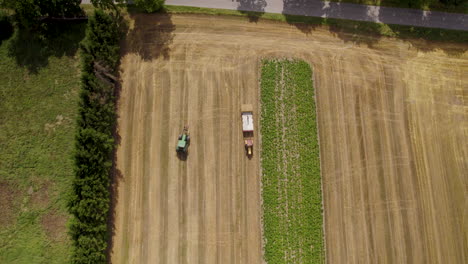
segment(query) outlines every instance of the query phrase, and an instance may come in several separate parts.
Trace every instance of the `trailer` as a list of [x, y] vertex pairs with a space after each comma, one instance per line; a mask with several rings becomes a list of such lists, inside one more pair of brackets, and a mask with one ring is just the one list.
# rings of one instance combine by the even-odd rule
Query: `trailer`
[[244, 143], [246, 151], [247, 156], [250, 157], [253, 155], [253, 139], [254, 127], [253, 112], [253, 108], [251, 104], [243, 104], [241, 107], [241, 113], [242, 123], [243, 135]]

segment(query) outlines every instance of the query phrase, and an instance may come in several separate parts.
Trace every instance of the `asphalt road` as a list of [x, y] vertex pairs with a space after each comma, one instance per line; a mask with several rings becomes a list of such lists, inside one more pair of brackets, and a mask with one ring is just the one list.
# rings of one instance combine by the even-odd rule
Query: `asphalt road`
[[337, 18], [361, 21], [379, 22], [381, 23], [407, 25], [424, 27], [451, 29], [468, 31], [468, 15], [451, 13], [427, 11], [412, 9], [384, 7], [332, 2], [325, 2], [318, 0], [166, 0], [166, 5], [176, 5], [201, 7], [263, 12], [305, 16]]
[[[423, 27], [450, 29], [468, 31], [468, 15], [461, 14], [401, 8], [383, 7], [376, 6], [322, 1], [318, 0], [166, 0], [166, 4], [173, 5], [201, 7], [260, 12], [277, 13], [327, 18], [334, 18], [373, 22], [389, 24], [396, 24]], [[90, 0], [82, 0], [83, 4], [90, 3]]]

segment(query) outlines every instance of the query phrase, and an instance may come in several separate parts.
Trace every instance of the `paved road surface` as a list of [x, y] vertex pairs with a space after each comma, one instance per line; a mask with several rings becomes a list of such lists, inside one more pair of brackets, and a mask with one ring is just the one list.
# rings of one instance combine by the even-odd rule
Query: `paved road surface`
[[166, 4], [171, 5], [193, 6], [248, 11], [253, 11], [318, 17], [326, 17], [364, 21], [379, 22], [389, 24], [396, 24], [449, 29], [463, 30], [468, 31], [468, 15], [440, 12], [425, 11], [413, 9], [396, 8], [372, 6], [332, 2], [323, 2], [319, 0], [166, 0]]
[[[337, 18], [361, 21], [379, 22], [389, 24], [395, 24], [448, 29], [463, 30], [468, 31], [468, 15], [442, 12], [424, 11], [415, 9], [395, 8], [332, 2], [325, 2], [318, 0], [216, 0], [166, 0], [166, 4], [171, 5], [191, 6], [213, 8], [274, 13], [280, 13], [292, 15], [301, 15], [305, 16]], [[82, 0], [82, 3], [90, 3], [90, 0]]]

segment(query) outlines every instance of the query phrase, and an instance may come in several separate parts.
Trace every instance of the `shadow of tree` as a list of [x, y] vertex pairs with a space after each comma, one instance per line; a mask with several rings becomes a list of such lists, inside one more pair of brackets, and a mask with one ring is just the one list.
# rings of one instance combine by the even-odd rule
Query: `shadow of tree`
[[8, 55], [14, 58], [19, 66], [27, 68], [30, 73], [36, 73], [42, 68], [47, 66], [49, 62], [49, 57], [53, 56], [57, 57], [68, 56], [74, 56], [79, 48], [79, 43], [85, 37], [86, 22], [80, 21], [73, 21], [65, 22], [52, 22], [45, 24], [43, 28], [37, 31], [32, 31], [22, 28], [15, 31], [12, 38], [8, 44]]
[[[364, 25], [357, 23], [349, 23], [346, 21], [339, 21], [335, 19], [316, 17], [301, 15], [291, 15], [284, 13], [285, 12], [295, 12], [299, 10], [304, 14], [307, 14], [305, 10], [309, 9], [307, 1], [300, 1], [284, 0], [285, 8], [283, 14], [287, 23], [294, 26], [299, 30], [305, 34], [310, 34], [318, 28], [326, 28], [336, 36], [346, 42], [350, 42], [354, 44], [364, 44], [370, 47], [375, 43], [379, 41], [380, 36], [376, 34], [361, 33], [364, 32], [375, 32], [379, 29], [380, 25], [375, 23], [368, 23]], [[304, 2], [304, 6], [298, 5]]]
[[468, 32], [465, 31], [449, 30], [433, 28], [421, 28], [408, 26], [392, 25], [386, 25], [394, 32], [398, 32], [398, 38], [410, 43], [415, 48], [419, 51], [426, 52], [430, 52], [439, 49], [443, 50], [448, 55], [453, 57], [461, 55], [468, 50]]
[[377, 23], [367, 23], [363, 24], [359, 23], [351, 23], [347, 25], [344, 25], [340, 23], [336, 23], [335, 24], [333, 20], [329, 22], [329, 31], [333, 33], [337, 37], [342, 40], [346, 43], [351, 43], [361, 45], [365, 45], [370, 48], [371, 48], [380, 40], [382, 36], [376, 32], [380, 32], [382, 25]]
[[166, 61], [170, 56], [170, 47], [169, 47], [173, 40], [173, 32], [176, 28], [171, 19], [171, 15], [163, 11], [159, 13], [149, 14], [140, 13], [129, 9], [129, 13], [131, 18], [134, 22], [125, 39], [125, 43], [123, 45], [123, 53], [136, 53], [140, 55], [142, 59], [146, 61], [156, 59], [162, 56]]
[[320, 26], [323, 19], [318, 17], [307, 17], [310, 11], [314, 8], [310, 1], [306, 0], [283, 0], [283, 9], [282, 13], [285, 17], [286, 23], [293, 25], [302, 32], [306, 34], [310, 34], [314, 29]]
[[344, 20], [338, 21], [337, 19], [327, 18], [331, 15], [340, 16], [342, 12], [339, 3], [334, 3], [334, 5], [331, 9], [330, 3], [304, 0], [283, 0], [283, 14], [286, 18], [286, 22], [295, 26], [302, 32], [306, 34], [311, 34], [313, 30], [324, 25], [336, 36], [346, 42], [351, 42], [355, 44], [364, 44], [371, 46], [378, 41], [380, 36], [376, 34], [359, 34], [363, 31], [377, 31], [380, 25], [373, 23], [369, 23], [364, 26], [358, 23]]
[[[116, 148], [113, 155], [114, 158], [113, 163], [111, 170], [110, 177], [111, 177], [110, 182], [111, 182], [109, 188], [110, 192], [110, 203], [109, 214], [107, 220], [108, 221], [107, 226], [108, 241], [106, 251], [107, 263], [111, 263], [111, 257], [114, 243], [115, 233], [115, 229], [116, 208], [119, 195], [118, 190], [119, 184], [124, 178], [122, 173], [116, 166], [117, 162], [116, 161]], [[114, 137], [120, 138], [116, 131]]]
[[[346, 42], [350, 42], [354, 44], [363, 44], [372, 47], [383, 37], [383, 33], [391, 35], [411, 43], [413, 47], [425, 52], [431, 51], [435, 49], [441, 49], [451, 56], [457, 56], [463, 53], [468, 49], [459, 43], [468, 43], [468, 33], [460, 31], [431, 28], [426, 28], [398, 25], [330, 18], [330, 16], [341, 17], [342, 12], [340, 3], [331, 3], [303, 0], [283, 0], [283, 14], [287, 23], [296, 26], [302, 33], [309, 34], [318, 27], [326, 26], [334, 35]], [[360, 17], [364, 17], [369, 16], [367, 9], [361, 9], [355, 16]], [[382, 14], [381, 11], [375, 19], [378, 21], [389, 14]], [[451, 45], [452, 42], [457, 42], [457, 45]]]
[[264, 11], [267, 4], [266, 0], [235, 0], [239, 3], [238, 4], [237, 10], [246, 15], [248, 18], [250, 22], [258, 22], [259, 18], [265, 13]]
[[3, 40], [9, 39], [12, 35], [14, 31], [13, 25], [11, 23], [10, 18], [6, 15], [5, 15], [0, 12], [0, 45], [2, 44]]

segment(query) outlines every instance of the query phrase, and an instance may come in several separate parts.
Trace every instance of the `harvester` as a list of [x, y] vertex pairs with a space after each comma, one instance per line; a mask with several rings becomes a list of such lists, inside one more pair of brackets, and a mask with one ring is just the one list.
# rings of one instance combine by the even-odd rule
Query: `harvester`
[[188, 147], [190, 143], [190, 136], [188, 130], [188, 125], [184, 126], [183, 132], [179, 135], [177, 144], [176, 151], [178, 154], [186, 154], [188, 150]]
[[249, 158], [253, 155], [253, 134], [254, 128], [253, 113], [253, 109], [252, 105], [248, 104], [244, 104], [241, 108], [242, 126], [243, 132], [244, 146], [245, 144], [246, 153]]

